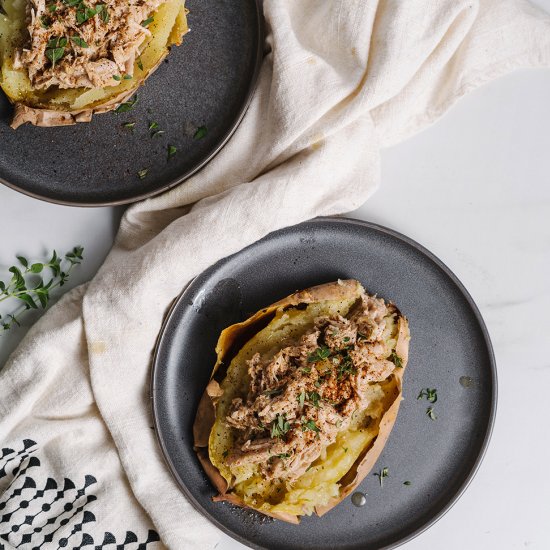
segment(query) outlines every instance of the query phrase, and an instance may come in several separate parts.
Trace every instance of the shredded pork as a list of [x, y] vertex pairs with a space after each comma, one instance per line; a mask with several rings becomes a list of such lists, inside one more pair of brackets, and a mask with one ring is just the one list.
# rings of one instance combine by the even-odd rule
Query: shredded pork
[[44, 89], [54, 86], [65, 89], [81, 87], [92, 88], [118, 84], [122, 80], [133, 76], [134, 65], [141, 45], [151, 33], [147, 28], [152, 14], [165, 0], [27, 0], [27, 19], [28, 41], [17, 54], [15, 66], [27, 69], [31, 83], [35, 89]]
[[267, 479], [281, 479], [291, 482], [299, 478], [320, 455], [325, 448], [336, 440], [337, 433], [349, 426], [354, 412], [368, 405], [367, 389], [370, 383], [384, 381], [396, 367], [390, 359], [392, 352], [382, 338], [386, 324], [385, 316], [392, 313], [382, 299], [365, 295], [347, 316], [318, 317], [313, 326], [296, 344], [285, 347], [267, 360], [256, 354], [248, 362], [250, 385], [246, 399], [234, 398], [226, 422], [236, 433], [235, 443], [226, 461], [234, 465], [258, 464], [262, 475]]

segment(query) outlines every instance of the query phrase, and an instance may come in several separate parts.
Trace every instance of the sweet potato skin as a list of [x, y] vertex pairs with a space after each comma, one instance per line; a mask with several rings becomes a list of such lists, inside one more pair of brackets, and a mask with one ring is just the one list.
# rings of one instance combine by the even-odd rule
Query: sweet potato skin
[[[210, 432], [214, 424], [216, 415], [216, 402], [223, 392], [217, 379], [234, 351], [235, 344], [242, 347], [239, 337], [255, 326], [262, 326], [262, 321], [273, 316], [275, 312], [286, 307], [313, 303], [319, 301], [341, 299], [352, 297], [362, 288], [357, 280], [339, 280], [339, 281], [316, 286], [295, 293], [261, 310], [243, 322], [230, 326], [222, 332], [216, 346], [217, 360], [209, 383], [201, 399], [193, 427], [195, 451], [207, 475], [219, 493], [213, 497], [213, 501], [227, 501], [240, 507], [251, 508], [237, 495], [229, 491], [227, 482], [209, 459], [208, 446]], [[342, 483], [338, 497], [331, 499], [327, 505], [315, 509], [316, 515], [321, 516], [333, 508], [350, 494], [370, 472], [382, 451], [396, 420], [402, 396], [402, 381], [405, 368], [407, 364], [410, 335], [407, 319], [399, 313], [396, 352], [402, 360], [402, 368], [396, 368], [392, 374], [396, 379], [396, 390], [389, 406], [381, 417], [378, 435], [342, 479]], [[268, 513], [260, 511], [264, 514], [280, 520], [295, 524], [299, 524], [300, 516], [284, 513]]]

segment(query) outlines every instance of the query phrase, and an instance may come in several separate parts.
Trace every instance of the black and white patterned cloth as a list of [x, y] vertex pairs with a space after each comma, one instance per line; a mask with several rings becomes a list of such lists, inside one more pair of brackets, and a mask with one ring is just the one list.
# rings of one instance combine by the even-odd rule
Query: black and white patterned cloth
[[47, 550], [51, 548], [64, 548], [98, 550], [154, 550], [154, 543], [161, 541], [158, 533], [152, 529], [147, 530], [137, 526], [124, 532], [119, 530], [105, 531], [97, 526], [96, 516], [92, 510], [97, 499], [94, 489], [99, 481], [91, 474], [87, 474], [81, 479], [76, 481], [69, 478], [57, 479], [48, 476], [41, 466], [39, 447], [32, 439], [24, 439], [16, 448], [2, 447], [0, 455], [0, 527], [0, 550], [11, 548], [20, 548], [24, 550]]

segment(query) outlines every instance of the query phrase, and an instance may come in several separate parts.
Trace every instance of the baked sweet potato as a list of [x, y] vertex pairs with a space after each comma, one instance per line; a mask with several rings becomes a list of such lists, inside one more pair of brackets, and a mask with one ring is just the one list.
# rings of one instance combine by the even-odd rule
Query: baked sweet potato
[[245, 321], [229, 327], [221, 333], [216, 349], [217, 359], [211, 379], [200, 402], [194, 425], [195, 450], [203, 467], [219, 493], [213, 500], [230, 502], [291, 523], [298, 523], [301, 515], [324, 514], [347, 496], [368, 474], [382, 450], [396, 419], [402, 393], [402, 380], [408, 357], [409, 335], [408, 322], [396, 307], [366, 293], [360, 283], [353, 279], [321, 285], [298, 292], [260, 311]]
[[[99, 41], [87, 39], [103, 26], [112, 25], [111, 35], [119, 30], [115, 23], [117, 4], [102, 4], [100, 0], [0, 0], [0, 86], [15, 108], [11, 127], [16, 128], [27, 122], [39, 126], [58, 126], [90, 121], [93, 114], [110, 111], [130, 98], [166, 57], [172, 45], [179, 45], [188, 30], [185, 0], [170, 0], [160, 3], [150, 0], [157, 7], [146, 20], [132, 27], [138, 34], [134, 50], [128, 53], [121, 37], [118, 66], [113, 59], [113, 47], [104, 31]], [[51, 75], [63, 62], [67, 67], [61, 84]], [[39, 34], [43, 25], [46, 36], [31, 36], [30, 30], [33, 23]], [[76, 66], [80, 56], [92, 59], [88, 66]], [[103, 56], [101, 40], [105, 40], [110, 49]], [[42, 71], [40, 85], [35, 73], [37, 64]], [[120, 9], [131, 10], [134, 4], [122, 3]], [[136, 3], [137, 9], [146, 9], [147, 3]], [[67, 17], [64, 25], [53, 17]], [[120, 18], [123, 23], [128, 18], [125, 12]], [[113, 67], [112, 71], [105, 76], [105, 70]], [[71, 86], [70, 77], [76, 75]], [[32, 62], [26, 63], [22, 61], [30, 58]], [[81, 80], [87, 84], [80, 86]]]

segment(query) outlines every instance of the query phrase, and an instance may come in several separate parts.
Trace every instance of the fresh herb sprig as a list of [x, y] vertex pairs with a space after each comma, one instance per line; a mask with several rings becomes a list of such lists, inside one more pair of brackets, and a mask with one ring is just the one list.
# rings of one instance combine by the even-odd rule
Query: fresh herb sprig
[[[0, 331], [3, 333], [20, 324], [20, 315], [26, 311], [32, 309], [46, 308], [51, 298], [51, 293], [55, 288], [63, 286], [68, 280], [73, 269], [83, 261], [83, 247], [76, 246], [62, 258], [54, 250], [50, 259], [46, 262], [30, 262], [25, 256], [17, 256], [18, 264], [10, 267], [11, 279], [7, 282], [0, 280], [0, 303], [12, 299], [16, 305], [12, 312], [0, 317]], [[44, 276], [50, 271], [51, 276]]]

